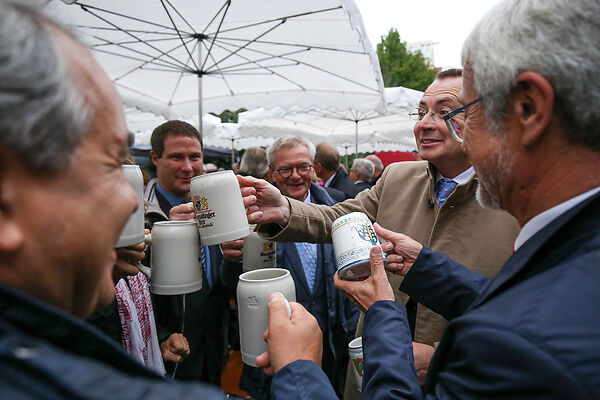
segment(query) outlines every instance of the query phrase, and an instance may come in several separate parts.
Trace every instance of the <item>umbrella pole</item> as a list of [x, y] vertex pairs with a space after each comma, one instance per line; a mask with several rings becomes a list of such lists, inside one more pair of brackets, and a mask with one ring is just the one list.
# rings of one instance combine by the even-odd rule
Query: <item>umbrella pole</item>
[[[198, 72], [198, 107], [199, 123], [198, 130], [202, 139], [203, 139], [203, 122], [202, 124], [203, 116], [203, 95], [202, 97], [203, 91], [202, 83], [203, 78], [201, 69]], [[198, 64], [199, 68], [202, 68], [202, 46], [201, 39], [199, 39], [198, 47]], [[202, 151], [204, 152], [204, 145]]]
[[232, 138], [231, 139], [231, 164], [232, 168], [235, 161], [235, 157], [234, 140], [236, 139]]
[[345, 163], [346, 171], [348, 171], [348, 147], [347, 145], [343, 147], [345, 147]]
[[358, 120], [355, 120], [355, 152], [356, 156], [354, 157], [358, 157]]

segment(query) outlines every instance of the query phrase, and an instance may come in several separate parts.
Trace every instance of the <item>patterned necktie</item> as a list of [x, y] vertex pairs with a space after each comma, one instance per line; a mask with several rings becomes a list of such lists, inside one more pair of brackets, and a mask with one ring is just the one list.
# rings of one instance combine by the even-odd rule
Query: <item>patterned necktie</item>
[[208, 247], [206, 246], [201, 246], [201, 259], [202, 265], [205, 270], [207, 278], [207, 282], [209, 287], [212, 287], [212, 280], [210, 264], [211, 263], [207, 262], [206, 252], [208, 252]]
[[305, 275], [309, 288], [312, 293], [314, 287], [314, 283], [316, 274], [316, 262], [317, 258], [316, 253], [316, 245], [311, 243], [297, 242], [296, 245], [301, 261]]
[[446, 178], [442, 178], [437, 182], [436, 187], [436, 194], [438, 201], [440, 208], [442, 205], [453, 191], [457, 185], [457, 183], [451, 179]]

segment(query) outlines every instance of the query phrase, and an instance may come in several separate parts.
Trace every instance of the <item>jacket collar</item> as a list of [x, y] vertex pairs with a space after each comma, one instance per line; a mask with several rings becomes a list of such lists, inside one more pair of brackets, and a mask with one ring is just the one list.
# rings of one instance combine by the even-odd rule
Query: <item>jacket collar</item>
[[[510, 257], [497, 275], [483, 292], [471, 305], [469, 309], [475, 308], [490, 298], [502, 288], [515, 279], [540, 273], [556, 265], [556, 256], [552, 254], [557, 251], [572, 251], [572, 246], [565, 246], [565, 242], [568, 238], [573, 236], [573, 232], [578, 233], [596, 230], [600, 219], [600, 194], [597, 194], [565, 212], [537, 233], [526, 242]], [[549, 255], [553, 258], [547, 262], [539, 262]], [[569, 233], [565, 233], [565, 229], [569, 229]]]
[[0, 323], [10, 325], [20, 334], [24, 334], [50, 343], [66, 352], [93, 359], [110, 365], [122, 371], [158, 378], [157, 374], [132, 360], [119, 344], [115, 342], [96, 328], [77, 318], [57, 308], [42, 302], [34, 297], [0, 284]]
[[[478, 180], [476, 174], [472, 174], [466, 183], [457, 186], [453, 193], [449, 196], [452, 200], [448, 200], [443, 204], [449, 206], [454, 204], [455, 205], [463, 203], [472, 199], [478, 185]], [[427, 174], [429, 182], [428, 188], [429, 204], [437, 204], [437, 198], [435, 190], [436, 182], [437, 170], [431, 162], [427, 162]]]

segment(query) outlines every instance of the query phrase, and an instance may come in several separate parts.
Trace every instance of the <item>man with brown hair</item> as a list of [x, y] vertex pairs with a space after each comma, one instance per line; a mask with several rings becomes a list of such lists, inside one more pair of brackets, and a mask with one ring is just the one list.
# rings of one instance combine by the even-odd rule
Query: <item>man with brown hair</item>
[[350, 198], [354, 198], [359, 191], [340, 164], [340, 158], [338, 150], [332, 143], [327, 142], [323, 142], [316, 145], [316, 150], [314, 162], [314, 168], [317, 176], [323, 180], [326, 188], [336, 189], [343, 192], [346, 199]]

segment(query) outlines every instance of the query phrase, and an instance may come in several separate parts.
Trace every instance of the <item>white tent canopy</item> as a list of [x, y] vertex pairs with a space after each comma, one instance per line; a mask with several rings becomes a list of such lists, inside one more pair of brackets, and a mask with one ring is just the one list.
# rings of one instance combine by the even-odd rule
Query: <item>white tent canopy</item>
[[380, 114], [374, 111], [362, 112], [350, 109], [345, 111], [312, 109], [307, 111], [296, 107], [287, 110], [280, 107], [272, 109], [259, 109], [239, 114], [239, 126], [236, 132], [226, 131], [219, 131], [217, 135], [228, 134], [236, 134], [240, 137], [276, 137], [288, 134], [303, 136], [315, 143], [327, 141], [347, 149], [352, 145], [351, 152], [366, 152], [389, 150], [411, 151], [416, 150], [413, 132], [414, 123], [408, 115], [410, 109], [416, 107], [422, 96], [422, 92], [401, 87], [385, 88], [385, 98], [387, 109], [386, 114]]

